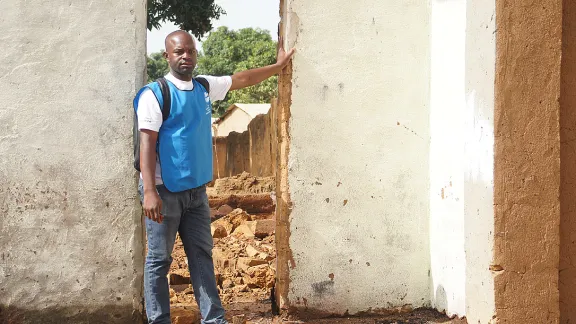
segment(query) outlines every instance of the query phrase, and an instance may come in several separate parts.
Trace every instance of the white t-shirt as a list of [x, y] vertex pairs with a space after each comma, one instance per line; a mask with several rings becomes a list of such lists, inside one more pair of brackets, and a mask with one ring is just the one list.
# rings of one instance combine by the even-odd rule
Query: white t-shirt
[[[146, 129], [158, 132], [162, 124], [163, 120], [161, 108], [152, 90], [147, 89], [142, 92], [138, 101], [138, 107], [137, 114], [139, 130]], [[209, 96], [212, 102], [224, 99], [232, 84], [232, 80], [230, 76], [215, 77], [203, 75], [198, 77], [204, 78], [208, 81], [210, 89]], [[169, 72], [165, 77], [168, 81], [174, 84], [179, 90], [193, 90], [194, 86], [193, 81], [183, 81], [175, 77]], [[160, 165], [157, 158], [155, 177], [156, 185], [163, 184]]]

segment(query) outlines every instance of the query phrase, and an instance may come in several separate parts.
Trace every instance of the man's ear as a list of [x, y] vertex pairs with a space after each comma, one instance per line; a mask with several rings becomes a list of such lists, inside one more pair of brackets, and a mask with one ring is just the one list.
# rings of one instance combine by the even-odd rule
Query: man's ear
[[168, 59], [168, 53], [165, 51], [163, 51], [163, 54], [162, 54], [165, 59]]

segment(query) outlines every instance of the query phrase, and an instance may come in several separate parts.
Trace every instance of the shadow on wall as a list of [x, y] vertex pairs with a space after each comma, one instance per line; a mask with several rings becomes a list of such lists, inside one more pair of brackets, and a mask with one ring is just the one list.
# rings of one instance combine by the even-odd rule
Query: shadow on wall
[[139, 323], [143, 322], [144, 318], [142, 314], [135, 312], [131, 303], [123, 306], [115, 304], [106, 305], [88, 312], [83, 310], [87, 309], [84, 305], [61, 307], [49, 307], [39, 310], [32, 310], [10, 307], [7, 308], [0, 304], [0, 323], [7, 324], [34, 323], [52, 324], [73, 323], [108, 324]]

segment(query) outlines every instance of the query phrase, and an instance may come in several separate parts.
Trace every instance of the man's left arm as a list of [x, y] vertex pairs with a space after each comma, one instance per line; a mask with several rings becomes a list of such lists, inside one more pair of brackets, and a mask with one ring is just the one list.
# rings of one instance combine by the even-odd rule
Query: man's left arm
[[259, 68], [252, 69], [236, 73], [231, 76], [232, 82], [230, 90], [236, 90], [255, 85], [281, 72], [284, 67], [288, 64], [295, 51], [294, 47], [288, 53], [284, 49], [282, 37], [278, 42], [279, 46], [277, 62], [274, 64]]

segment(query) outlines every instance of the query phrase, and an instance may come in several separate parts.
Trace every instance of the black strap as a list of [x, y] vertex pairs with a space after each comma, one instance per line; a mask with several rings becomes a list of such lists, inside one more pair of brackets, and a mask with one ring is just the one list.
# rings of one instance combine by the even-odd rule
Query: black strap
[[[200, 77], [196, 77], [195, 80], [203, 86], [207, 94], [208, 93], [209, 95], [210, 89], [210, 85], [208, 81], [204, 78]], [[215, 112], [213, 108], [212, 110], [212, 114], [216, 113]]]
[[207, 93], [211, 92], [210, 91], [210, 86], [208, 81], [204, 78], [200, 77], [196, 77], [195, 80], [202, 85]]
[[165, 78], [161, 77], [156, 80], [159, 85], [162, 94], [163, 102], [162, 113], [163, 117], [163, 121], [166, 121], [170, 114], [171, 106], [171, 100], [170, 89]]

